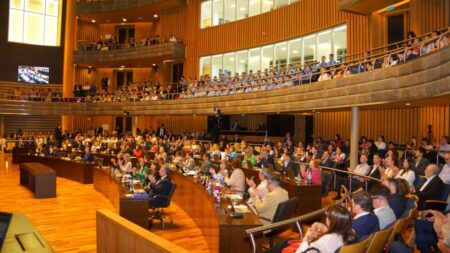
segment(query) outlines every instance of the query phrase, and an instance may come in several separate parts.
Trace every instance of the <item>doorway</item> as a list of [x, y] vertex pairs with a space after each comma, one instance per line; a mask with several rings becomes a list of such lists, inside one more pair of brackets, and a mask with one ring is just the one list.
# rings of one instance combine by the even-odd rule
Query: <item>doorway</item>
[[123, 70], [116, 70], [115, 73], [115, 81], [116, 89], [121, 89], [123, 85], [127, 84], [133, 81], [133, 72], [130, 70], [127, 71]]
[[[402, 13], [399, 13], [387, 16], [387, 30], [388, 44], [399, 42], [404, 40], [406, 36], [406, 19], [405, 12], [400, 12]], [[394, 45], [392, 49], [396, 47]]]
[[127, 47], [129, 47], [129, 45], [130, 38], [134, 38], [135, 42], [136, 41], [135, 34], [135, 27], [133, 26], [117, 26], [116, 29], [116, 33], [118, 41], [119, 44], [124, 45], [128, 45]]

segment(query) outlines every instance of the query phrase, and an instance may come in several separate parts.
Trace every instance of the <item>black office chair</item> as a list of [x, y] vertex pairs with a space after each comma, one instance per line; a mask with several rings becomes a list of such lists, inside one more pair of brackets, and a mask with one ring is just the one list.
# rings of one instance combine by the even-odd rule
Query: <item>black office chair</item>
[[155, 219], [160, 220], [161, 225], [164, 229], [165, 224], [164, 219], [166, 218], [170, 219], [170, 224], [173, 224], [173, 220], [172, 220], [171, 216], [164, 213], [164, 208], [166, 208], [170, 206], [171, 199], [174, 193], [177, 186], [176, 184], [172, 183], [170, 191], [168, 196], [158, 195], [152, 196], [152, 200], [158, 200], [154, 202], [158, 204], [153, 204], [153, 205], [149, 207], [152, 209], [151, 215], [148, 222], [148, 226], [150, 229], [153, 225], [153, 220]]
[[[279, 203], [276, 211], [272, 221], [269, 220], [263, 217], [259, 217], [262, 219], [267, 220], [273, 223], [279, 222], [285, 220], [292, 218], [297, 207], [299, 203], [298, 197], [294, 197], [286, 201]], [[273, 247], [273, 238], [279, 234], [283, 233], [285, 231], [291, 227], [290, 223], [289, 225], [284, 226], [270, 231], [269, 233], [265, 234], [265, 236], [269, 239], [269, 243], [270, 247]], [[301, 232], [301, 228], [299, 223], [296, 224], [298, 228]]]

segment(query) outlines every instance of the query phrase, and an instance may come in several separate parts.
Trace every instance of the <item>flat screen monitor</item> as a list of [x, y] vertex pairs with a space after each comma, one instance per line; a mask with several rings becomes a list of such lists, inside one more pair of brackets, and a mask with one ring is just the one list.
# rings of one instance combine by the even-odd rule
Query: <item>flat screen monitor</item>
[[18, 82], [26, 83], [43, 84], [49, 84], [49, 67], [27, 66], [19, 66], [18, 69]]

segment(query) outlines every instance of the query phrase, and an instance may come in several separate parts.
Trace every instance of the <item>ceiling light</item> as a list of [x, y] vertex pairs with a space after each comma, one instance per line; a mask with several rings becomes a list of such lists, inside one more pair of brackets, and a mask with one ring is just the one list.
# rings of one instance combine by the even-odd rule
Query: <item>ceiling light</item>
[[406, 106], [410, 106], [412, 104], [408, 102], [409, 103], [405, 103]]
[[121, 68], [125, 68], [125, 66], [123, 65], [121, 66], [119, 67]]
[[154, 18], [158, 18], [158, 14], [154, 14], [153, 16]]
[[230, 6], [231, 8], [235, 8], [237, 6], [235, 4], [231, 4]]
[[282, 51], [286, 51], [287, 50], [286, 47], [282, 47], [281, 49]]
[[154, 64], [153, 62], [152, 66], [156, 66], [155, 62]]
[[92, 66], [88, 66], [88, 68], [92, 68]]
[[123, 18], [122, 21], [125, 22], [128, 20], [125, 18]]
[[93, 23], [96, 23], [96, 20], [94, 19], [90, 21]]
[[240, 11], [245, 11], [246, 10], [243, 6], [242, 8], [241, 6]]

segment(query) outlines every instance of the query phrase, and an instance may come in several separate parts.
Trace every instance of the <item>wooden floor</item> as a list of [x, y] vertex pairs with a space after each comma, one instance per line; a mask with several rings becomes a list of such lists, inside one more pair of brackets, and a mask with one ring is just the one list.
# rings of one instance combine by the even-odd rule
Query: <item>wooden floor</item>
[[[0, 152], [0, 211], [16, 213], [25, 213], [31, 221], [56, 252], [96, 252], [96, 226], [95, 215], [97, 209], [114, 209], [110, 202], [94, 189], [92, 184], [85, 185], [63, 178], [57, 178], [57, 197], [49, 199], [35, 199], [31, 191], [19, 185], [19, 174], [18, 165], [12, 164], [11, 155]], [[205, 240], [200, 231], [186, 213], [172, 203], [168, 210], [177, 225], [161, 229], [157, 221], [151, 231], [192, 252], [208, 252]]]

